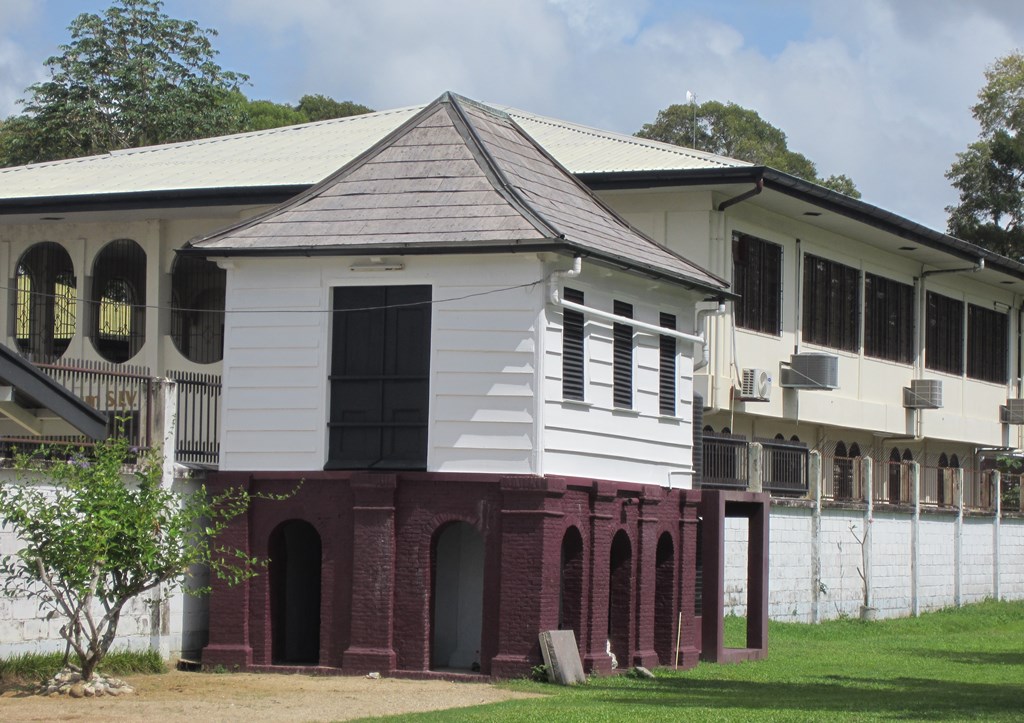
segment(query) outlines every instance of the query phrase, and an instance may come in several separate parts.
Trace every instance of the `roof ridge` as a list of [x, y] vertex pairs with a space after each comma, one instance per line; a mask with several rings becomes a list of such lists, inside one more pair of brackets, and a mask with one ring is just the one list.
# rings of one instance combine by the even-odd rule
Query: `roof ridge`
[[156, 153], [176, 150], [181, 148], [196, 147], [221, 143], [244, 138], [256, 138], [262, 136], [277, 135], [290, 132], [298, 132], [315, 127], [322, 127], [350, 122], [370, 116], [381, 117], [403, 113], [424, 108], [424, 103], [368, 113], [359, 114], [271, 128], [160, 144], [120, 149], [92, 155], [46, 161], [10, 167], [0, 167], [0, 174], [34, 169], [100, 161], [111, 157], [140, 155], [146, 153]]
[[639, 146], [667, 152], [686, 157], [714, 162], [725, 167], [733, 165], [748, 166], [752, 163], [715, 153], [655, 140], [602, 129], [577, 123], [535, 114], [508, 106], [501, 109], [513, 118], [517, 117], [530, 121], [620, 143]]

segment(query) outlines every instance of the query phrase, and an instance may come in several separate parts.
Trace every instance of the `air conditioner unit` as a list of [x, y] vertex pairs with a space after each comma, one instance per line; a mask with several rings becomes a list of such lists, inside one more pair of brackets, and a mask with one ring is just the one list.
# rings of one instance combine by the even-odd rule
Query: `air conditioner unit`
[[911, 386], [903, 389], [903, 407], [910, 409], [939, 409], [943, 407], [942, 394], [942, 381], [929, 379], [912, 379]]
[[769, 401], [771, 392], [772, 378], [767, 370], [754, 368], [746, 368], [742, 370], [742, 381], [740, 393], [740, 399], [743, 401]]
[[838, 388], [838, 357], [832, 354], [813, 352], [792, 354], [789, 366], [781, 366], [780, 385], [787, 388], [815, 390], [830, 390]]
[[1007, 399], [1006, 406], [1000, 405], [1000, 421], [1005, 424], [1020, 425], [1024, 425], [1024, 399], [1015, 398]]

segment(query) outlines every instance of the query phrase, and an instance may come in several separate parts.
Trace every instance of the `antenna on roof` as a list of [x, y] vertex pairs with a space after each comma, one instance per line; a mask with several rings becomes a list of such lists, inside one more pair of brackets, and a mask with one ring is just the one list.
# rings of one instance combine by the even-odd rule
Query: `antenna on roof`
[[686, 93], [686, 100], [691, 105], [692, 113], [692, 136], [691, 147], [696, 149], [696, 105], [697, 95], [689, 90]]

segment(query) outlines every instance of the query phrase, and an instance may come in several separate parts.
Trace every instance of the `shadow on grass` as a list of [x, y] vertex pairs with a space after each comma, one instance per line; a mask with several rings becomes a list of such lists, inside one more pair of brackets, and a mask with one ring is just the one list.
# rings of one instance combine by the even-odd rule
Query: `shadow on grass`
[[961, 651], [947, 651], [931, 649], [919, 649], [913, 653], [926, 658], [941, 658], [956, 663], [975, 665], [975, 664], [988, 665], [1011, 665], [1024, 666], [1024, 652]]
[[735, 709], [751, 711], [787, 711], [813, 713], [877, 714], [882, 716], [945, 719], [969, 717], [1003, 716], [1019, 713], [1024, 685], [964, 683], [907, 677], [881, 680], [848, 676], [830, 676], [819, 683], [767, 683], [727, 680], [664, 679], [657, 681], [641, 696], [624, 698], [619, 690], [609, 689], [599, 696], [604, 702], [633, 705], [644, 705], [682, 709], [688, 708]]

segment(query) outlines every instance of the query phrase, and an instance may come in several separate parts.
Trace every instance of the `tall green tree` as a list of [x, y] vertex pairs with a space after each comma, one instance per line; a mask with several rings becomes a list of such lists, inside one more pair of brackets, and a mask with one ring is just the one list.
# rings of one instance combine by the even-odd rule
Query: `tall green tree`
[[305, 115], [308, 121], [318, 121], [357, 115], [373, 112], [371, 108], [351, 101], [338, 101], [320, 94], [306, 95], [301, 97], [297, 106], [297, 110]]
[[23, 116], [6, 120], [0, 138], [6, 165], [81, 156], [130, 147], [193, 139], [241, 130], [244, 119], [231, 94], [249, 80], [247, 75], [222, 69], [215, 61], [217, 53], [210, 41], [217, 31], [201, 28], [196, 21], [173, 19], [162, 12], [162, 0], [116, 0], [102, 15], [82, 13], [69, 24], [70, 42], [60, 46], [60, 53], [46, 60], [50, 78], [28, 87]]
[[979, 139], [958, 155], [946, 176], [959, 193], [959, 204], [945, 208], [949, 214], [948, 227], [949, 233], [1009, 257], [1024, 261], [1024, 55], [1018, 51], [997, 60], [985, 70], [986, 83], [978, 93], [978, 101], [971, 110], [981, 129]]
[[804, 155], [789, 149], [786, 134], [760, 117], [756, 111], [742, 107], [734, 103], [723, 103], [711, 100], [700, 104], [674, 104], [660, 111], [655, 121], [644, 125], [635, 135], [639, 137], [690, 147], [773, 168], [816, 183], [856, 198], [861, 197], [852, 179], [845, 175], [834, 175], [824, 179], [818, 176], [816, 165]]

